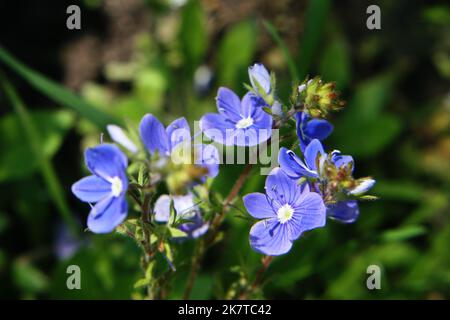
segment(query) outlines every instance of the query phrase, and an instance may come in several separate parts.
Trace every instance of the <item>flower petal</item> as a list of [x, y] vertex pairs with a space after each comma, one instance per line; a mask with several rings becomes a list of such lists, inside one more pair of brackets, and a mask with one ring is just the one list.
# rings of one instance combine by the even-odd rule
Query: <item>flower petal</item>
[[160, 196], [155, 203], [154, 208], [155, 217], [155, 221], [159, 222], [164, 223], [168, 222], [170, 218], [170, 207], [171, 199], [169, 195], [165, 194]]
[[271, 206], [276, 210], [280, 207], [285, 204], [290, 204], [294, 203], [296, 199], [300, 194], [301, 189], [296, 183], [296, 181], [291, 178], [280, 168], [274, 168], [266, 179], [265, 186], [266, 193], [268, 197], [268, 200]]
[[370, 189], [372, 188], [376, 181], [373, 179], [369, 179], [371, 178], [363, 180], [358, 186], [357, 186], [349, 192], [349, 194], [354, 195], [362, 194], [366, 192]]
[[317, 139], [321, 141], [325, 139], [332, 133], [333, 129], [334, 128], [332, 124], [326, 120], [322, 119], [313, 119], [308, 122], [303, 130], [305, 135], [309, 137], [311, 139]]
[[258, 252], [268, 255], [279, 255], [287, 253], [292, 247], [292, 243], [289, 238], [288, 225], [279, 223], [277, 219], [273, 218], [260, 221], [253, 225], [250, 231], [250, 243], [253, 249]]
[[359, 209], [358, 204], [356, 200], [350, 200], [346, 201], [341, 201], [333, 205], [327, 207], [327, 214], [330, 218], [334, 219], [343, 223], [353, 223], [358, 218], [359, 214]]
[[[331, 155], [331, 158], [336, 167], [339, 168], [346, 165], [351, 162], [354, 163], [354, 161], [352, 157], [348, 155], [342, 155], [340, 151], [336, 150], [334, 150]], [[354, 170], [354, 165], [353, 168]]]
[[290, 237], [291, 240], [295, 240], [305, 231], [317, 228], [322, 227], [326, 224], [326, 208], [323, 201], [322, 197], [318, 193], [312, 192], [306, 192], [304, 197], [301, 197], [301, 200], [297, 201], [296, 205], [294, 208], [294, 213], [291, 220], [288, 222], [291, 228]]
[[236, 130], [235, 128], [235, 124], [220, 114], [208, 113], [201, 118], [200, 123], [200, 128], [208, 138], [216, 142], [226, 145], [233, 145], [234, 143]]
[[102, 144], [93, 148], [88, 148], [85, 153], [85, 161], [86, 165], [91, 172], [100, 177], [106, 180], [108, 180], [114, 177], [122, 177], [125, 170], [127, 166], [127, 158], [117, 146], [110, 144]]
[[308, 177], [314, 178], [318, 177], [317, 172], [309, 169], [297, 156], [294, 152], [283, 147], [281, 147], [279, 154], [278, 161], [282, 170], [290, 177], [294, 179], [297, 179], [303, 176]]
[[304, 155], [305, 161], [309, 169], [312, 170], [316, 171], [317, 170], [316, 163], [317, 157], [319, 153], [321, 156], [325, 154], [322, 145], [319, 140], [315, 139], [308, 144], [309, 145], [305, 148]]
[[148, 150], [152, 155], [156, 151], [165, 156], [169, 154], [170, 148], [168, 137], [163, 125], [156, 117], [151, 114], [146, 114], [142, 119], [139, 126], [141, 139]]
[[113, 231], [117, 226], [123, 222], [127, 215], [128, 205], [124, 197], [109, 197], [104, 199], [99, 202], [92, 208], [90, 213], [88, 217], [87, 225], [90, 230], [95, 233], [108, 233]]
[[169, 149], [172, 150], [177, 145], [182, 142], [190, 144], [191, 136], [190, 129], [189, 125], [187, 121], [184, 117], [180, 117], [182, 118], [177, 119], [170, 124], [166, 129], [167, 136], [169, 141]]
[[237, 95], [233, 91], [229, 89], [224, 87], [219, 87], [218, 94], [216, 98], [217, 107], [220, 114], [226, 118], [231, 120], [235, 122], [239, 121], [242, 117], [241, 112], [241, 101]]
[[259, 193], [250, 193], [243, 197], [244, 205], [251, 216], [258, 219], [273, 218], [277, 216], [274, 210], [269, 203], [265, 194]]
[[83, 178], [77, 182], [72, 185], [72, 191], [76, 197], [85, 202], [93, 203], [97, 202], [111, 194], [111, 184], [103, 179], [95, 175], [91, 175]]
[[259, 91], [259, 87], [263, 89], [266, 93], [270, 93], [271, 90], [270, 75], [266, 68], [265, 68], [263, 64], [257, 63], [248, 68], [249, 77], [253, 88], [257, 93]]
[[195, 151], [196, 156], [195, 163], [196, 164], [203, 167], [208, 169], [208, 173], [207, 176], [212, 178], [216, 177], [219, 172], [220, 157], [218, 149], [212, 144], [204, 145], [206, 144], [195, 145]]
[[181, 217], [184, 219], [190, 219], [194, 217], [198, 208], [195, 206], [192, 194], [189, 193], [185, 195], [181, 195], [173, 196], [174, 206], [177, 216]]
[[121, 145], [131, 152], [135, 154], [138, 150], [137, 146], [133, 143], [125, 133], [121, 127], [114, 125], [108, 125], [107, 128], [108, 132], [111, 137], [112, 140], [117, 143]]

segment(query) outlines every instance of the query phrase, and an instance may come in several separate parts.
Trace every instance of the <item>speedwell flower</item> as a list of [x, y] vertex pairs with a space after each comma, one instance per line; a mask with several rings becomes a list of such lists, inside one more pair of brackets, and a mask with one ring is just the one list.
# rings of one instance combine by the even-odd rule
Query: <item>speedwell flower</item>
[[252, 193], [247, 195], [243, 198], [244, 204], [248, 212], [255, 218], [263, 219], [252, 226], [250, 233], [250, 243], [253, 249], [261, 253], [268, 255], [280, 255], [288, 252], [291, 248], [294, 240], [298, 239], [303, 232], [312, 229], [324, 226], [326, 222], [326, 211], [324, 203], [319, 193], [311, 192], [307, 184], [298, 185], [295, 180], [291, 179], [279, 168], [275, 168], [267, 178], [265, 186], [266, 194], [258, 193]]
[[90, 230], [95, 233], [108, 233], [112, 231], [126, 218], [128, 207], [125, 197], [128, 186], [128, 181], [126, 173], [126, 169], [128, 164], [127, 158], [117, 146], [110, 144], [103, 144], [96, 147], [87, 149], [85, 153], [85, 162], [87, 167], [93, 175], [84, 178], [72, 185], [72, 192], [82, 201], [95, 204], [92, 208], [88, 217], [87, 225]]
[[194, 182], [203, 182], [206, 177], [214, 177], [218, 174], [219, 168], [219, 154], [217, 148], [212, 145], [202, 145], [204, 144], [191, 145], [191, 137], [189, 124], [184, 117], [178, 119], [174, 121], [165, 129], [162, 123], [156, 117], [151, 114], [147, 114], [142, 119], [140, 125], [140, 136], [145, 146], [151, 154], [158, 153], [162, 160], [169, 160], [168, 165], [170, 168], [167, 180], [169, 187], [176, 193], [184, 193], [184, 188]]
[[225, 145], [250, 146], [255, 146], [269, 139], [271, 135], [272, 121], [272, 117], [263, 110], [262, 105], [258, 105], [258, 99], [254, 99], [254, 94], [250, 93], [246, 94], [241, 101], [237, 95], [229, 89], [222, 87], [218, 90], [217, 103], [219, 114], [209, 113], [203, 116], [200, 121], [200, 127], [207, 137], [215, 141]]
[[346, 155], [342, 155], [337, 149], [330, 154], [326, 154], [319, 140], [315, 139], [304, 149], [304, 162], [292, 151], [285, 148], [281, 148], [278, 160], [283, 171], [290, 177], [294, 179], [298, 179], [302, 177], [313, 179], [313, 184], [322, 194], [326, 201], [330, 201], [327, 205], [327, 215], [335, 219], [345, 223], [350, 223], [355, 221], [359, 214], [359, 209], [356, 200], [346, 198], [359, 195], [365, 193], [375, 184], [375, 180], [370, 178], [366, 178], [355, 180], [352, 176], [354, 165], [353, 157]]
[[297, 124], [296, 125], [298, 138], [299, 138], [301, 150], [304, 151], [306, 147], [313, 139], [317, 139], [321, 141], [325, 139], [332, 133], [333, 129], [333, 125], [326, 120], [322, 119], [315, 119], [310, 117], [307, 113], [303, 112], [299, 112], [295, 114]]

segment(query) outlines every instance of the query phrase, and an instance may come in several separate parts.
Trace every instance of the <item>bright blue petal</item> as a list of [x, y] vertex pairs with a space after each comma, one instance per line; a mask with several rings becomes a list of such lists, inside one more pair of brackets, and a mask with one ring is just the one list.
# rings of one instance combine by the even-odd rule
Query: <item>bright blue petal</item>
[[333, 129], [333, 125], [329, 122], [327, 120], [319, 119], [311, 119], [306, 125], [306, 126], [303, 131], [305, 135], [309, 137], [311, 139], [317, 139], [321, 141], [325, 139], [332, 133]]
[[262, 65], [263, 64], [257, 63], [252, 66], [250, 66], [248, 70], [249, 76], [253, 88], [257, 93], [259, 90], [258, 85], [255, 83], [258, 83], [261, 88], [267, 93], [270, 93], [271, 90], [270, 75], [266, 68]]
[[305, 161], [309, 169], [312, 170], [316, 171], [317, 169], [316, 163], [318, 155], [324, 155], [325, 153], [323, 149], [322, 145], [319, 140], [315, 139], [309, 143], [304, 152], [304, 155]]
[[111, 191], [111, 184], [103, 179], [95, 175], [91, 175], [83, 178], [77, 182], [72, 185], [72, 191], [76, 197], [85, 202], [93, 203], [97, 202], [106, 197], [110, 195]]
[[300, 195], [301, 190], [294, 179], [290, 178], [281, 168], [274, 168], [268, 176], [267, 176], [265, 184], [265, 189], [270, 203], [276, 211], [280, 207], [285, 204], [293, 204]]
[[317, 193], [313, 192], [309, 192], [305, 190], [301, 199], [297, 201], [294, 207], [294, 213], [291, 220], [287, 222], [291, 229], [290, 235], [290, 239], [293, 240], [297, 239], [303, 232], [309, 230], [324, 226], [326, 222], [326, 208], [323, 201], [322, 197]]
[[[333, 162], [337, 168], [344, 166], [351, 162], [354, 163], [353, 159], [351, 156], [347, 155], [342, 155], [340, 151], [336, 150], [332, 152], [331, 158]], [[353, 168], [354, 170], [354, 165]]]
[[119, 177], [123, 176], [124, 171], [127, 166], [127, 158], [117, 146], [110, 144], [102, 144], [98, 146], [93, 148], [88, 148], [85, 153], [85, 161], [86, 165], [91, 172], [105, 180], [108, 180], [115, 177]]
[[169, 149], [171, 150], [177, 145], [182, 142], [189, 143], [190, 143], [191, 138], [190, 129], [189, 125], [187, 121], [184, 117], [177, 119], [170, 124], [169, 125], [166, 129], [167, 136], [169, 141]]
[[226, 145], [233, 145], [234, 143], [236, 130], [235, 128], [235, 124], [223, 116], [219, 114], [208, 113], [201, 118], [200, 123], [200, 128], [207, 137], [212, 140], [219, 143]]
[[217, 107], [220, 114], [229, 119], [235, 122], [239, 121], [242, 118], [241, 113], [241, 101], [237, 95], [233, 91], [229, 89], [224, 87], [219, 87], [218, 94], [216, 99], [217, 103]]
[[263, 254], [274, 256], [287, 253], [292, 248], [292, 243], [289, 237], [289, 232], [287, 224], [282, 224], [275, 218], [260, 221], [253, 225], [250, 231], [250, 244], [254, 250]]
[[245, 206], [250, 215], [257, 219], [273, 218], [277, 216], [272, 207], [269, 203], [265, 194], [259, 193], [250, 193], [243, 197], [244, 206]]
[[297, 179], [304, 176], [305, 177], [317, 178], [318, 176], [317, 172], [308, 169], [308, 167], [296, 156], [294, 152], [283, 147], [281, 147], [279, 154], [278, 161], [282, 170], [290, 177], [294, 179]]
[[123, 222], [127, 215], [128, 205], [124, 197], [109, 197], [102, 200], [95, 205], [92, 209], [88, 217], [87, 225], [89, 229], [94, 233], [108, 233], [113, 231], [117, 226]]
[[148, 150], [152, 155], [156, 150], [162, 155], [168, 155], [170, 151], [170, 146], [168, 137], [163, 125], [156, 117], [151, 114], [146, 114], [142, 119], [139, 126], [141, 139]]
[[356, 200], [349, 200], [347, 201], [341, 201], [333, 205], [328, 206], [327, 211], [327, 215], [331, 218], [339, 221], [343, 223], [353, 223], [358, 218], [359, 214], [359, 209], [358, 204]]

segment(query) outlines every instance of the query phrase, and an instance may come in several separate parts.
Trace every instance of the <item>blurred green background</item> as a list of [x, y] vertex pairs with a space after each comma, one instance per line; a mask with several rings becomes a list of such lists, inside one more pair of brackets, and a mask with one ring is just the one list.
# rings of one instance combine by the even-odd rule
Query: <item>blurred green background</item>
[[[278, 75], [278, 95], [287, 101], [294, 75], [302, 79], [307, 75], [320, 75], [327, 81], [335, 81], [348, 103], [345, 109], [331, 118], [336, 129], [325, 145], [353, 155], [356, 160], [356, 176], [373, 175], [378, 181], [373, 191], [381, 200], [361, 204], [361, 216], [354, 225], [342, 225], [329, 220], [326, 227], [307, 234], [297, 242], [289, 254], [275, 259], [265, 276], [264, 297], [298, 299], [325, 298], [348, 299], [450, 299], [450, 85], [450, 8], [447, 1], [267, 0], [146, 0], [78, 0], [82, 14], [82, 30], [66, 29], [66, 8], [75, 1], [20, 1], [1, 1], [0, 13], [0, 298], [138, 298], [140, 291], [132, 286], [140, 277], [139, 250], [132, 241], [117, 234], [97, 235], [82, 232], [89, 208], [70, 194], [70, 185], [87, 173], [83, 163], [83, 148], [97, 144], [106, 123], [127, 121], [135, 125], [145, 113], [151, 112], [167, 122], [183, 115], [190, 121], [198, 120], [203, 113], [215, 111], [215, 95], [219, 86], [227, 86], [241, 94], [245, 93], [242, 83], [247, 81], [247, 66], [260, 61]], [[260, 256], [251, 250], [248, 241], [249, 222], [229, 213], [224, 226], [225, 238], [208, 252], [192, 294], [192, 298], [221, 298], [234, 280], [254, 276]], [[225, 196], [243, 167], [223, 165], [213, 187]], [[189, 265], [180, 259], [169, 298], [181, 298]], [[66, 267], [72, 264], [80, 265], [82, 272], [82, 291], [66, 289]], [[382, 289], [371, 291], [366, 288], [366, 268], [373, 263], [382, 268]], [[372, 3], [381, 7], [382, 30], [368, 30], [366, 9]], [[241, 192], [262, 191], [264, 180], [256, 169]], [[80, 231], [78, 240], [71, 238], [70, 228]], [[192, 243], [184, 243], [186, 252], [192, 251]]]

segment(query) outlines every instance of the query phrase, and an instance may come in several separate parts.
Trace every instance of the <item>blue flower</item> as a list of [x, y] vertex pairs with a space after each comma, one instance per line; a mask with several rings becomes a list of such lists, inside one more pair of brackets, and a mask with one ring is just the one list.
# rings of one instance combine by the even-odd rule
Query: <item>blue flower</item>
[[290, 178], [279, 168], [275, 168], [267, 178], [265, 186], [266, 194], [258, 193], [252, 193], [247, 195], [243, 198], [244, 204], [248, 212], [255, 218], [263, 219], [252, 226], [250, 233], [250, 243], [253, 249], [261, 253], [268, 255], [280, 255], [288, 252], [291, 248], [294, 240], [298, 239], [303, 232], [309, 230], [324, 226], [326, 222], [326, 209], [320, 194], [310, 191], [308, 184], [298, 185], [296, 181]]
[[209, 227], [209, 223], [203, 221], [198, 208], [194, 203], [192, 194], [189, 193], [181, 196], [170, 196], [166, 194], [159, 197], [155, 203], [154, 209], [155, 217], [155, 221], [162, 223], [167, 223], [170, 218], [170, 205], [172, 200], [173, 202], [174, 209], [178, 218], [188, 221], [180, 225], [179, 229], [187, 234], [187, 237], [192, 238], [197, 238], [206, 233]]
[[248, 70], [250, 81], [255, 92], [259, 92], [261, 88], [267, 95], [271, 93], [271, 78], [269, 73], [263, 64], [257, 63], [253, 64], [255, 65], [249, 67]]
[[[157, 153], [164, 158], [171, 156], [174, 161], [183, 161], [180, 155], [188, 156], [187, 162], [190, 161], [191, 136], [189, 124], [184, 117], [175, 120], [165, 129], [162, 123], [156, 117], [151, 114], [146, 114], [142, 119], [140, 123], [140, 136], [145, 146], [151, 154]], [[205, 176], [214, 177], [218, 174], [219, 168], [219, 154], [217, 149], [212, 145], [204, 145], [201, 144], [192, 146], [194, 151], [195, 159], [192, 161], [197, 165], [206, 168], [208, 172]], [[185, 152], [187, 147], [189, 152]]]
[[108, 233], [114, 230], [119, 224], [123, 222], [127, 215], [128, 207], [127, 202], [125, 197], [128, 186], [128, 181], [126, 173], [128, 162], [126, 157], [117, 146], [109, 144], [103, 144], [96, 147], [87, 149], [85, 153], [85, 162], [87, 167], [93, 175], [84, 178], [72, 185], [72, 192], [82, 201], [95, 204], [92, 208], [88, 217], [87, 225], [90, 230], [95, 233]]
[[[315, 139], [304, 149], [304, 162], [292, 151], [281, 147], [278, 159], [280, 166], [285, 173], [293, 179], [298, 179], [302, 177], [317, 179], [323, 182], [328, 182], [329, 178], [324, 167], [325, 161], [330, 161], [333, 166], [338, 170], [342, 168], [348, 168], [350, 165], [352, 172], [354, 167], [354, 162], [352, 157], [347, 155], [343, 155], [337, 150], [333, 151], [330, 155], [326, 154], [319, 140]], [[359, 208], [356, 200], [341, 200], [336, 203], [327, 206], [327, 215], [331, 218], [338, 220], [345, 223], [350, 223], [355, 221], [359, 214]], [[355, 187], [345, 192], [344, 196], [352, 196], [362, 194], [366, 192], [375, 184], [375, 180], [368, 178], [364, 178]]]
[[241, 102], [237, 95], [229, 89], [222, 87], [218, 90], [217, 103], [219, 114], [209, 113], [203, 116], [200, 121], [200, 127], [207, 137], [215, 141], [225, 145], [250, 146], [255, 146], [269, 139], [271, 135], [272, 121], [272, 117], [264, 111], [257, 101], [253, 93], [246, 93]]
[[326, 120], [322, 119], [313, 119], [308, 115], [304, 112], [299, 112], [295, 115], [297, 123], [297, 133], [300, 143], [301, 150], [304, 151], [306, 147], [313, 139], [317, 139], [321, 141], [325, 139], [332, 133], [333, 129], [333, 125]]

